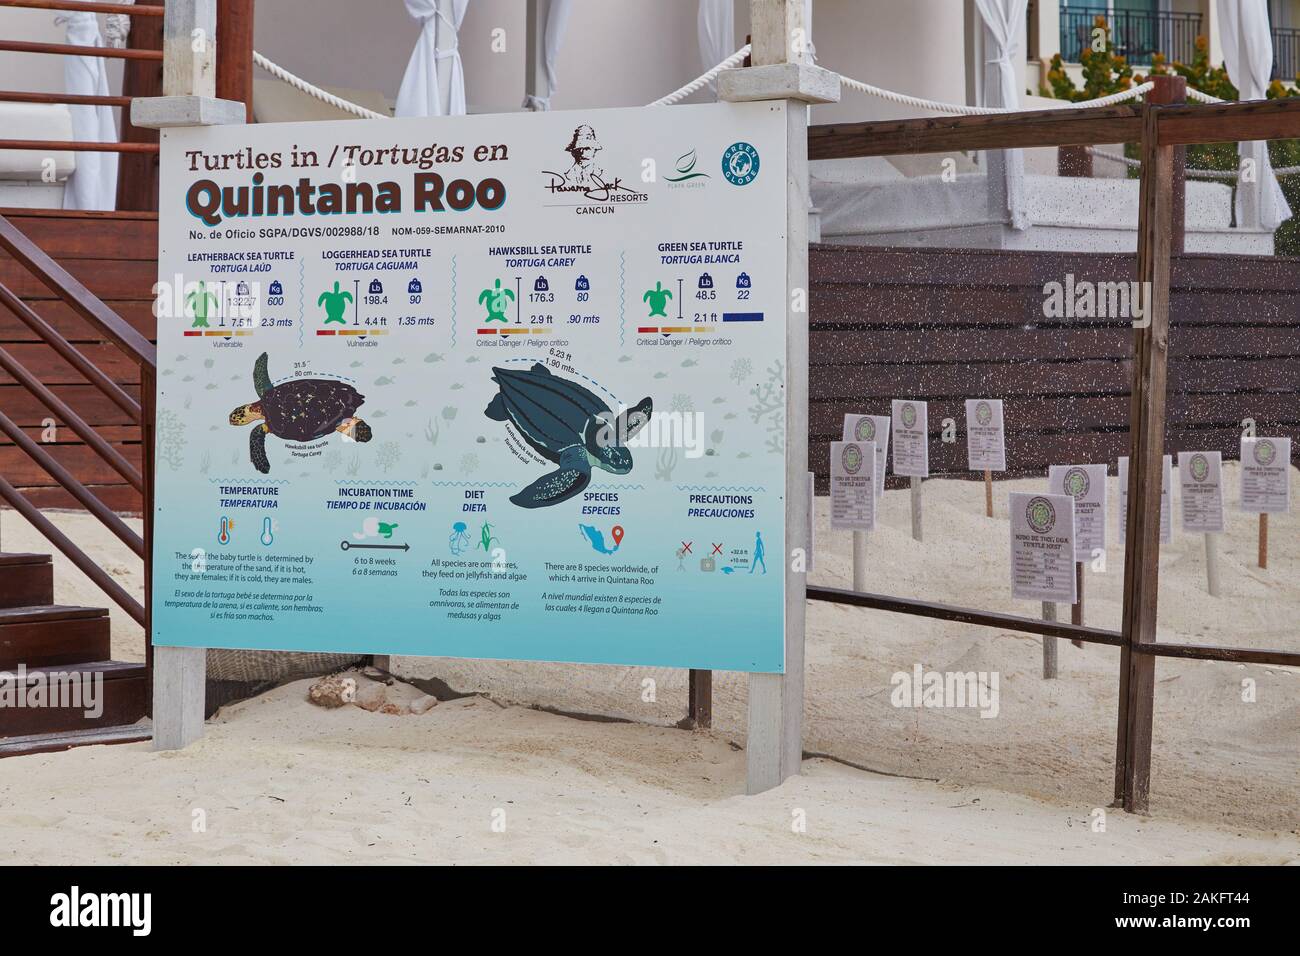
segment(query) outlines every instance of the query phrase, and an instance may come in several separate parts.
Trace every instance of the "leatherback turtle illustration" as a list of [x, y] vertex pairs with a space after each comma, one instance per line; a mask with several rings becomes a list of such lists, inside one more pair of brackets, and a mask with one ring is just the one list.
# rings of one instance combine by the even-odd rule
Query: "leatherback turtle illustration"
[[309, 441], [337, 431], [359, 442], [369, 442], [372, 436], [370, 425], [353, 415], [365, 399], [352, 385], [338, 380], [305, 378], [288, 381], [273, 386], [268, 370], [268, 353], [262, 353], [255, 362], [253, 376], [258, 401], [239, 406], [229, 414], [230, 424], [236, 426], [259, 422], [250, 435], [250, 458], [257, 471], [269, 474], [270, 465], [265, 446], [267, 433], [288, 441]]
[[526, 370], [494, 368], [492, 378], [500, 389], [484, 411], [489, 420], [512, 423], [527, 443], [543, 457], [559, 466], [557, 470], [547, 473], [509, 499], [524, 509], [555, 505], [577, 495], [590, 483], [593, 466], [620, 476], [629, 473], [633, 466], [632, 454], [624, 444], [650, 420], [653, 402], [647, 397], [618, 415], [588, 388], [553, 374], [538, 362]]

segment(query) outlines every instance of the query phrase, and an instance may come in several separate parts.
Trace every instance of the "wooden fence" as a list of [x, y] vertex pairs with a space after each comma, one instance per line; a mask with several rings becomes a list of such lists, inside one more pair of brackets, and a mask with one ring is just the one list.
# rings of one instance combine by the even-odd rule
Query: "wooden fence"
[[[830, 441], [839, 440], [844, 413], [889, 414], [891, 398], [928, 399], [932, 474], [967, 477], [964, 399], [985, 397], [1005, 400], [1008, 476], [1045, 476], [1049, 464], [1113, 461], [1129, 452], [1129, 397], [1132, 378], [1133, 333], [1129, 319], [1049, 318], [1044, 313], [1046, 282], [1130, 282], [1136, 273], [1136, 256], [1045, 252], [822, 246], [812, 248], [810, 259], [810, 467], [825, 491]], [[1174, 258], [1165, 451], [1218, 450], [1228, 459], [1237, 459], [1243, 419], [1253, 419], [1261, 434], [1294, 434], [1300, 427], [1300, 260], [1266, 257], [1184, 255]], [[944, 418], [957, 422], [957, 441], [947, 444], [939, 439]]]

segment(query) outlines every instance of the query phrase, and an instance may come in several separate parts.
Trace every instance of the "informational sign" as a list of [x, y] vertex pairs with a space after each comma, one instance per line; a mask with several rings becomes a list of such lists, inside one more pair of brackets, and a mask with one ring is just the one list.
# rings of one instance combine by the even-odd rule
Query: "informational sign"
[[1221, 473], [1221, 456], [1220, 452], [1181, 452], [1178, 457], [1182, 528], [1185, 533], [1222, 533], [1224, 529], [1224, 512]]
[[1241, 473], [1240, 510], [1252, 513], [1284, 513], [1289, 512], [1291, 444], [1290, 438], [1242, 438], [1241, 443]]
[[830, 456], [831, 508], [831, 526], [837, 530], [874, 531], [877, 499], [875, 488], [876, 455], [874, 442], [832, 442]]
[[965, 403], [968, 464], [969, 470], [1002, 472], [1006, 470], [1003, 402], [999, 399], [967, 399]]
[[1012, 591], [1014, 598], [1072, 604], [1076, 602], [1074, 498], [1068, 495], [1013, 492], [1009, 494]]
[[[1172, 455], [1164, 455], [1162, 459], [1162, 476], [1160, 518], [1160, 543], [1165, 544], [1170, 543], [1172, 539], [1171, 503], [1170, 499], [1172, 480]], [[1119, 539], [1122, 544], [1126, 538], [1126, 532], [1128, 492], [1128, 456], [1121, 456], [1118, 460], [1119, 516]]]
[[1074, 501], [1074, 514], [1076, 541], [1076, 562], [1089, 562], [1105, 553], [1106, 542], [1107, 488], [1107, 466], [1103, 464], [1055, 465], [1049, 467], [1049, 489], [1051, 493], [1069, 495]]
[[889, 416], [880, 416], [845, 414], [843, 426], [843, 441], [873, 442], [876, 448], [875, 469], [875, 477], [877, 498], [883, 495], [888, 456], [890, 428], [891, 420]]
[[928, 407], [926, 401], [892, 400], [893, 472], [897, 476], [928, 477]]
[[155, 644], [635, 664], [773, 672], [782, 671], [786, 504], [786, 123], [783, 103], [755, 103], [165, 130], [161, 152], [158, 434], [154, 639]]

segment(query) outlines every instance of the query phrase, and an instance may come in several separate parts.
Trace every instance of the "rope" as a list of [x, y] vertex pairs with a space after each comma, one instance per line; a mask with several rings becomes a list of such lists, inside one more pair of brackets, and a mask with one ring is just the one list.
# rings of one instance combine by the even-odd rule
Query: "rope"
[[1193, 100], [1203, 103], [1210, 104], [1223, 103], [1228, 101], [1212, 96], [1194, 88], [1189, 87], [1185, 90], [1187, 98]]
[[253, 51], [253, 59], [255, 64], [270, 74], [309, 95], [338, 109], [364, 118], [377, 119], [387, 119], [392, 117], [368, 109], [334, 95], [309, 83], [255, 51]]
[[[1188, 178], [1203, 179], [1235, 179], [1240, 173], [1236, 170], [1215, 170], [1187, 168], [1184, 173]], [[1141, 164], [1140, 160], [1092, 147], [1087, 147], [1087, 152], [1093, 156], [1114, 162], [1120, 163], [1130, 168], [1140, 168]], [[1281, 177], [1300, 173], [1300, 166], [1273, 168], [1274, 175]]]
[[651, 107], [674, 105], [702, 88], [715, 79], [723, 71], [737, 67], [751, 53], [751, 45], [747, 44], [736, 52], [699, 77], [675, 91], [647, 105]]
[[[970, 106], [930, 100], [890, 91], [846, 76], [841, 75], [841, 84], [851, 89], [904, 105], [936, 112], [959, 115], [981, 115], [1014, 113], [1020, 111], [1004, 108]], [[1142, 96], [1154, 88], [1154, 82], [1146, 82], [1130, 89], [1093, 100], [1063, 103], [1061, 108], [1094, 108], [1112, 105]]]

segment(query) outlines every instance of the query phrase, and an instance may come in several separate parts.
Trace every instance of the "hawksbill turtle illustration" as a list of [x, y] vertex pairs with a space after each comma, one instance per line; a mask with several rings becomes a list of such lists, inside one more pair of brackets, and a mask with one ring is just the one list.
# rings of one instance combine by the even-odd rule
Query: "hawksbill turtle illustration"
[[369, 424], [353, 415], [366, 399], [351, 384], [331, 379], [296, 379], [273, 386], [268, 371], [268, 354], [263, 352], [255, 362], [253, 376], [258, 401], [239, 406], [229, 414], [230, 425], [238, 426], [259, 422], [250, 435], [250, 458], [257, 471], [269, 474], [270, 464], [265, 447], [266, 435], [270, 434], [285, 440], [303, 442], [326, 436], [335, 430], [359, 442], [369, 442], [373, 436]]
[[527, 443], [542, 456], [560, 467], [547, 473], [510, 498], [513, 503], [523, 508], [537, 508], [557, 504], [578, 495], [590, 483], [593, 466], [617, 475], [629, 474], [633, 466], [632, 454], [624, 444], [650, 420], [653, 405], [649, 396], [617, 415], [588, 388], [552, 374], [543, 364], [537, 363], [527, 370], [494, 368], [492, 377], [500, 389], [484, 411], [489, 420], [512, 423]]

